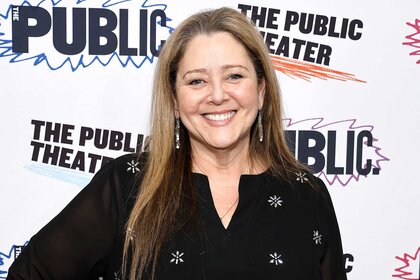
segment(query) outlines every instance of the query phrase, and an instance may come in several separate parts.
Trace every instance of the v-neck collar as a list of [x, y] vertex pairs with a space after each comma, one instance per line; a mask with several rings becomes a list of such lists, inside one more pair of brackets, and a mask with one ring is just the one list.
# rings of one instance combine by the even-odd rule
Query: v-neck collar
[[225, 228], [217, 213], [212, 195], [208, 178], [206, 175], [199, 173], [193, 173], [193, 179], [198, 191], [200, 201], [203, 205], [201, 206], [204, 215], [206, 215], [209, 222], [216, 225], [218, 229], [227, 233], [233, 231], [237, 226], [246, 221], [245, 219], [250, 217], [242, 217], [241, 213], [255, 201], [257, 200], [258, 194], [261, 190], [261, 183], [268, 174], [267, 170], [265, 172], [258, 174], [242, 174], [239, 181], [238, 190], [239, 197], [238, 204], [227, 227]]

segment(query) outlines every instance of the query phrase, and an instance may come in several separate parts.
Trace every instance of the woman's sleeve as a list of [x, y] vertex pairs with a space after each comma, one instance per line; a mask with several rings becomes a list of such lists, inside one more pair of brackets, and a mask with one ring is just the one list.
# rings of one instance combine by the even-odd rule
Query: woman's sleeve
[[92, 276], [92, 268], [101, 266], [112, 251], [116, 234], [118, 230], [121, 194], [118, 193], [119, 181], [116, 174], [114, 164], [111, 162], [104, 166], [84, 189], [52, 220], [33, 237], [12, 265], [9, 270], [7, 279], [87, 279]]
[[322, 277], [323, 280], [345, 280], [347, 279], [344, 267], [342, 243], [338, 224], [332, 201], [326, 186], [321, 179], [317, 179], [320, 190], [320, 197], [319, 201], [320, 215], [326, 231], [327, 240], [326, 251], [321, 263]]

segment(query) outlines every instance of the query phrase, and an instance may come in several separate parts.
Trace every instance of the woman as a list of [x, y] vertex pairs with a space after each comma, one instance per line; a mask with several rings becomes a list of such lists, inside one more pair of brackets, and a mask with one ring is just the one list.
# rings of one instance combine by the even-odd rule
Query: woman
[[287, 147], [282, 126], [279, 87], [266, 47], [257, 29], [245, 16], [232, 9], [223, 8], [196, 14], [185, 20], [172, 34], [161, 51], [156, 69], [153, 95], [150, 152], [141, 154], [137, 159], [130, 155], [117, 159], [103, 168], [92, 181], [66, 208], [34, 237], [9, 271], [8, 279], [279, 279], [341, 280], [346, 278], [343, 268], [340, 235], [331, 200], [322, 181], [309, 175], [306, 168], [297, 163]]

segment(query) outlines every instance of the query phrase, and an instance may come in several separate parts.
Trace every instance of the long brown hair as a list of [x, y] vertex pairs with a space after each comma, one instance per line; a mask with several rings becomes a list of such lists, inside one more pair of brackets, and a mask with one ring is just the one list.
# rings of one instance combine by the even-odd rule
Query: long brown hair
[[[211, 34], [217, 32], [228, 32], [245, 47], [254, 65], [259, 81], [265, 80], [266, 90], [264, 104], [261, 112], [263, 117], [264, 141], [260, 144], [255, 122], [251, 129], [249, 156], [251, 160], [266, 163], [271, 173], [289, 181], [291, 175], [305, 169], [296, 160], [287, 145], [283, 129], [280, 91], [276, 75], [266, 46], [258, 30], [252, 22], [239, 12], [229, 7], [196, 13], [183, 21], [169, 37], [160, 53], [155, 72], [154, 80], [151, 119], [150, 149], [147, 163], [145, 167], [139, 193], [127, 223], [127, 228], [132, 234], [126, 236], [125, 240], [123, 260], [123, 272], [130, 280], [142, 278], [145, 272], [153, 279], [159, 254], [166, 240], [176, 227], [196, 217], [195, 207], [197, 200], [191, 178], [192, 168], [191, 150], [187, 130], [181, 124], [181, 149], [176, 150], [174, 143], [174, 129], [175, 123], [174, 106], [175, 82], [179, 63], [189, 42], [198, 34]], [[182, 215], [183, 221], [178, 220]]]

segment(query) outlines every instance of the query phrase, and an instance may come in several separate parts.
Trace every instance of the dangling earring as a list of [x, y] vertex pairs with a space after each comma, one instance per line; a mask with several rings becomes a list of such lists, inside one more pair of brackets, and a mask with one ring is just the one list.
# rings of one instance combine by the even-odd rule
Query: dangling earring
[[263, 142], [263, 130], [262, 119], [262, 115], [261, 111], [258, 111], [258, 118], [257, 122], [259, 138], [259, 142]]
[[179, 118], [176, 118], [175, 131], [175, 148], [178, 150], [180, 147], [180, 122]]

